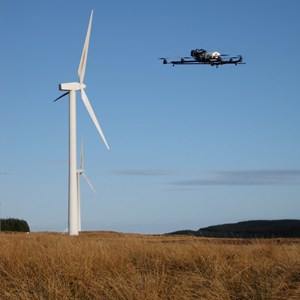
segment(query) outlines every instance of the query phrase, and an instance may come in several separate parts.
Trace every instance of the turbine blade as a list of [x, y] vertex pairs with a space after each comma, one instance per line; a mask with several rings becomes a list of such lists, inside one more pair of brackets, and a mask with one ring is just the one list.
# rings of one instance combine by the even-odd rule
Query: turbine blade
[[80, 169], [84, 169], [84, 161], [83, 146], [83, 139], [81, 142], [80, 160]]
[[65, 93], [54, 100], [53, 102], [55, 102], [65, 96], [69, 94], [69, 91]]
[[88, 55], [88, 51], [90, 35], [92, 22], [93, 14], [93, 9], [91, 12], [90, 19], [87, 31], [84, 45], [83, 49], [79, 66], [78, 71], [79, 82], [82, 83], [83, 83], [85, 73], [87, 57]]
[[89, 186], [93, 191], [96, 195], [96, 191], [94, 187], [84, 172], [83, 171], [82, 175], [85, 180]]
[[84, 89], [81, 89], [81, 93], [82, 99], [86, 108], [89, 113], [92, 120], [93, 120], [94, 124], [98, 131], [103, 141], [107, 148], [108, 150], [109, 148], [109, 147], [106, 140], [104, 135], [102, 131], [96, 116], [89, 101], [85, 92]]

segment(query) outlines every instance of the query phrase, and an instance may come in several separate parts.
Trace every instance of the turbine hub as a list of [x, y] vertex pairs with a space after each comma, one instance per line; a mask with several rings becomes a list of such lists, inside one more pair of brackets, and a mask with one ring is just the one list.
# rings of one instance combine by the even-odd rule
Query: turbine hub
[[77, 173], [80, 174], [84, 173], [84, 169], [80, 168], [81, 169], [77, 169]]
[[87, 86], [83, 83], [75, 82], [71, 82], [69, 83], [63, 83], [59, 84], [59, 90], [66, 91], [70, 91], [74, 90], [75, 91], [80, 90], [85, 88]]

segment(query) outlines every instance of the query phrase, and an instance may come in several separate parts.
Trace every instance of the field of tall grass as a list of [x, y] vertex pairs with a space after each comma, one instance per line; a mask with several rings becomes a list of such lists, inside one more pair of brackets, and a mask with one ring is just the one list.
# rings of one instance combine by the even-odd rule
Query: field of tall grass
[[96, 233], [82, 233], [78, 238], [56, 233], [0, 234], [0, 299], [128, 299], [133, 300], [158, 299], [300, 299], [300, 240], [294, 239], [259, 240], [241, 239], [213, 239], [177, 236], [161, 236], [137, 235], [103, 232]]

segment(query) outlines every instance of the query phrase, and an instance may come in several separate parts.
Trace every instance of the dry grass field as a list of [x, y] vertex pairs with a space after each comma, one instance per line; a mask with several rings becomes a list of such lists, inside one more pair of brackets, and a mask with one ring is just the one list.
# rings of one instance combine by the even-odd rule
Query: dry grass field
[[300, 240], [294, 239], [258, 240], [197, 238], [180, 236], [165, 236], [135, 235], [104, 232], [92, 233], [85, 232], [77, 238], [55, 233], [7, 234], [0, 234], [0, 299], [128, 299], [132, 300], [159, 299], [300, 299]]

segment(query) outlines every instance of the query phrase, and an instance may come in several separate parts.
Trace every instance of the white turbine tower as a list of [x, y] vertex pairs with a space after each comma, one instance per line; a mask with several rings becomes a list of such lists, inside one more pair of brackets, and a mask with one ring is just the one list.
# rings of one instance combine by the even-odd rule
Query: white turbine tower
[[84, 104], [106, 147], [109, 149], [108, 145], [92, 107], [84, 90], [86, 86], [83, 82], [85, 73], [88, 51], [89, 42], [92, 22], [93, 10], [91, 13], [88, 27], [84, 45], [78, 70], [78, 74], [79, 82], [60, 83], [59, 89], [67, 92], [56, 99], [56, 101], [69, 93], [69, 190], [68, 223], [68, 230], [70, 235], [78, 235], [78, 218], [77, 195], [77, 179], [76, 156], [76, 91], [80, 90], [82, 99]]
[[80, 185], [80, 176], [82, 176], [85, 180], [94, 193], [96, 193], [94, 186], [92, 184], [85, 173], [84, 164], [83, 143], [82, 142], [81, 146], [80, 157], [80, 167], [81, 168], [77, 169], [77, 195], [78, 219], [78, 230], [80, 233], [81, 229], [81, 204]]

